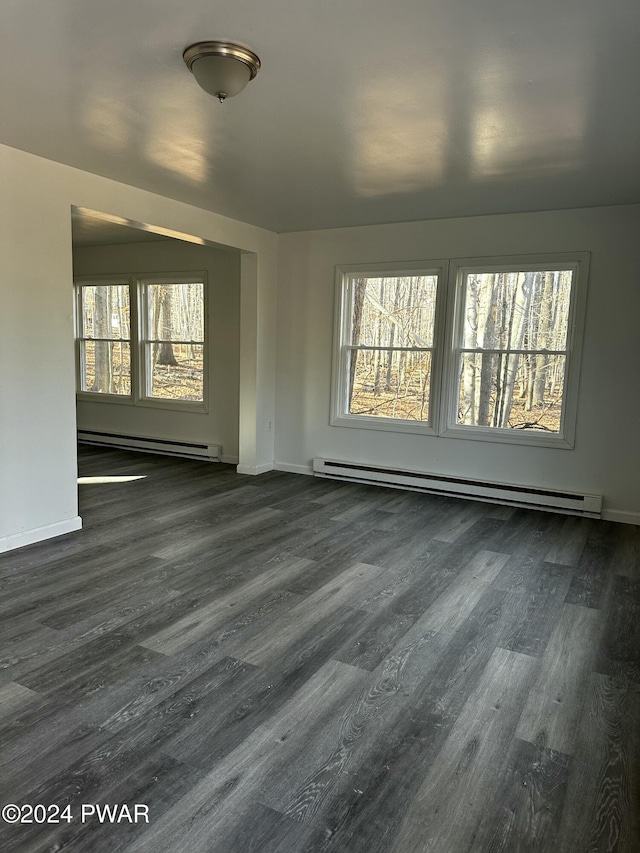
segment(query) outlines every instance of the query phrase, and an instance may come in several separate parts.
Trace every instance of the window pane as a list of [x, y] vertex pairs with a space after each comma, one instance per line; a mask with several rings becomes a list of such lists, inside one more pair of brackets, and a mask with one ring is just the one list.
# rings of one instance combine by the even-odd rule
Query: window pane
[[355, 345], [392, 347], [431, 347], [433, 343], [436, 293], [438, 279], [436, 275], [417, 275], [415, 276], [364, 277], [352, 279], [351, 343]]
[[82, 342], [81, 353], [84, 380], [81, 390], [95, 393], [125, 395], [131, 395], [130, 343], [122, 341], [95, 341], [90, 340]]
[[541, 353], [519, 355], [464, 353], [461, 358], [458, 424], [495, 427], [527, 430], [539, 430], [555, 433], [560, 431], [566, 357]]
[[198, 402], [203, 401], [203, 344], [180, 344], [163, 342], [147, 344], [146, 350], [151, 369], [151, 385], [148, 396], [164, 399]]
[[153, 340], [174, 341], [204, 341], [204, 290], [202, 281], [193, 283], [149, 284], [147, 289], [148, 307], [148, 337]]
[[108, 285], [99, 285], [83, 286], [81, 290], [82, 296], [82, 322], [83, 328], [82, 337], [130, 340], [130, 316], [129, 287], [125, 285]]
[[466, 348], [503, 349], [538, 349], [561, 350], [566, 348], [568, 316], [573, 272], [570, 270], [485, 273], [469, 273], [465, 280], [464, 328], [462, 346]]
[[429, 415], [428, 401], [431, 376], [431, 352], [421, 352], [365, 350], [351, 350], [348, 361], [349, 379], [349, 413], [362, 415], [423, 421], [428, 421]]

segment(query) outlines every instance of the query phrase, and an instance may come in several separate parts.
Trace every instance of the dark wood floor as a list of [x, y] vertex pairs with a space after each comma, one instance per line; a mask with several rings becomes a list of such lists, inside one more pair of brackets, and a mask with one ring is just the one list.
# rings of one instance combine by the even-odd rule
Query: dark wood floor
[[[515, 851], [640, 851], [640, 528], [322, 480], [276, 472], [251, 479], [226, 466], [82, 447], [81, 475], [144, 475], [141, 480], [80, 485], [83, 531], [3, 556], [0, 574], [2, 641], [0, 668], [0, 803], [71, 805], [71, 822], [1, 826], [3, 851], [135, 851], [139, 853], [320, 853]], [[102, 823], [95, 817], [81, 821], [82, 804], [147, 804], [150, 823]]]

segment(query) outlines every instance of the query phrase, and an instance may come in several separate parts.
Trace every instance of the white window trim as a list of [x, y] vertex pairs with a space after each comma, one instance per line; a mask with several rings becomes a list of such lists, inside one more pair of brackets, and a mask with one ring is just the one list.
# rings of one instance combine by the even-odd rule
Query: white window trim
[[[111, 276], [102, 275], [98, 276], [89, 275], [80, 277], [74, 279], [74, 302], [76, 373], [76, 398], [93, 402], [99, 400], [110, 404], [123, 405], [132, 405], [135, 399], [134, 382], [135, 343], [134, 332], [137, 322], [136, 308], [133, 297], [132, 276], [119, 274]], [[131, 382], [131, 395], [100, 393], [82, 390], [84, 382], [82, 352], [82, 341], [84, 337], [82, 287], [102, 285], [127, 286], [129, 289], [130, 305], [130, 336], [129, 340], [130, 350]]]
[[[76, 338], [75, 342], [76, 356], [76, 398], [83, 401], [187, 412], [195, 414], [207, 414], [209, 410], [209, 293], [206, 271], [193, 270], [186, 272], [174, 272], [104, 275], [85, 275], [74, 278], [75, 297], [74, 302]], [[203, 401], [185, 401], [146, 397], [144, 348], [145, 342], [143, 288], [145, 284], [186, 283], [202, 282], [204, 303], [203, 386]], [[82, 390], [81, 338], [83, 334], [81, 287], [101, 284], [128, 285], [130, 294], [130, 325], [131, 395], [121, 395], [91, 392]]]
[[439, 410], [440, 383], [434, 379], [440, 374], [443, 349], [444, 321], [444, 302], [443, 298], [437, 299], [433, 342], [432, 349], [431, 386], [429, 396], [429, 421], [416, 421], [347, 413], [346, 386], [347, 355], [350, 345], [348, 338], [350, 330], [351, 303], [353, 290], [352, 281], [360, 276], [375, 277], [379, 276], [434, 275], [438, 277], [438, 292], [442, 293], [445, 287], [448, 263], [447, 259], [423, 261], [369, 264], [365, 265], [344, 265], [336, 268], [335, 297], [334, 336], [330, 425], [365, 429], [435, 435], [433, 413]]
[[[209, 367], [208, 350], [208, 324], [209, 310], [207, 281], [206, 272], [192, 272], [185, 273], [174, 273], [148, 274], [136, 276], [136, 289], [137, 315], [139, 319], [137, 326], [137, 362], [136, 385], [139, 405], [147, 407], [193, 412], [208, 412]], [[194, 283], [203, 283], [204, 339], [202, 343], [203, 349], [203, 401], [190, 401], [170, 400], [149, 396], [147, 392], [149, 385], [148, 365], [144, 350], [149, 339], [148, 332], [147, 299], [146, 293], [148, 285]]]
[[[574, 447], [578, 397], [579, 377], [588, 275], [589, 252], [575, 253], [556, 253], [545, 255], [502, 256], [497, 258], [474, 258], [452, 259], [450, 263], [447, 313], [448, 319], [448, 335], [443, 374], [443, 404], [440, 411], [439, 434], [446, 437], [534, 446], [570, 449]], [[516, 268], [524, 272], [563, 268], [573, 270], [574, 274], [567, 328], [565, 375], [561, 425], [558, 434], [541, 431], [465, 425], [457, 423], [458, 403], [458, 377], [459, 362], [457, 342], [461, 339], [463, 320], [464, 275], [469, 272], [491, 272], [512, 271]]]
[[[330, 425], [335, 426], [406, 433], [438, 435], [448, 438], [565, 449], [574, 448], [578, 399], [580, 367], [585, 318], [590, 252], [572, 252], [529, 255], [461, 258], [377, 264], [342, 265], [336, 268], [336, 288]], [[462, 299], [464, 276], [467, 272], [497, 272], [509, 270], [533, 271], [562, 268], [574, 270], [573, 284], [567, 331], [565, 375], [561, 429], [559, 433], [466, 425], [458, 424], [458, 354], [456, 345], [463, 320]], [[350, 329], [351, 281], [358, 276], [400, 275], [409, 273], [439, 275], [433, 348], [432, 384], [429, 402], [430, 423], [415, 421], [347, 414], [346, 397], [347, 342]]]

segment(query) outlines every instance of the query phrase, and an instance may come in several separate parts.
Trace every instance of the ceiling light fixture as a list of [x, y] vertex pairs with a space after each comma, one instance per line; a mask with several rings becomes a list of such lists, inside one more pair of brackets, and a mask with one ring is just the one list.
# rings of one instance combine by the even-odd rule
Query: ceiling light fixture
[[228, 41], [206, 41], [194, 44], [186, 48], [183, 54], [183, 59], [201, 87], [208, 93], [215, 96], [222, 102], [227, 98], [239, 94], [256, 75], [261, 65], [259, 57], [246, 47]]

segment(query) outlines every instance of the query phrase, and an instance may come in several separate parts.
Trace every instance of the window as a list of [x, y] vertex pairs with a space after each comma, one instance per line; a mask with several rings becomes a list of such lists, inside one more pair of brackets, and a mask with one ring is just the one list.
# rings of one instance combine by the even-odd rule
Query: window
[[204, 395], [204, 290], [202, 281], [160, 281], [153, 279], [142, 282], [142, 296], [144, 308], [143, 336], [144, 396], [153, 399], [168, 399], [195, 402], [203, 402]]
[[88, 284], [80, 288], [80, 304], [79, 357], [80, 365], [79, 390], [99, 394], [131, 396], [130, 296], [128, 283], [104, 283], [100, 284]]
[[146, 278], [92, 279], [76, 282], [77, 300], [78, 393], [82, 396], [114, 402], [205, 411], [206, 398], [205, 294], [204, 275], [155, 276]]
[[588, 258], [586, 254], [519, 258], [486, 259], [338, 269], [338, 307], [331, 424], [561, 447], [573, 446], [581, 339]]
[[443, 268], [436, 266], [403, 269], [395, 266], [389, 269], [343, 271], [341, 279], [341, 299], [340, 336], [342, 340], [338, 361], [339, 378], [335, 380], [334, 423], [411, 431], [419, 424], [422, 430], [431, 430], [434, 397], [437, 393], [433, 380], [437, 340], [437, 295], [443, 276]]

